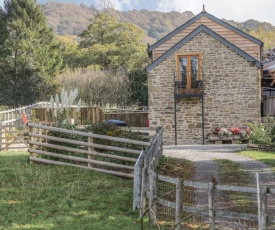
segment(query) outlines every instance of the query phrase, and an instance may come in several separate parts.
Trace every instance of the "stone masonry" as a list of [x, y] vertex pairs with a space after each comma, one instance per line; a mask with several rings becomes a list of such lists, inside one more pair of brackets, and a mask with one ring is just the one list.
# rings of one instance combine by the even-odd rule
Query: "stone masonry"
[[[246, 128], [249, 122], [260, 119], [260, 74], [259, 70], [255, 65], [239, 55], [206, 33], [201, 32], [189, 41], [148, 73], [149, 109], [149, 115], [150, 127], [159, 126], [164, 127], [164, 142], [167, 146], [175, 143], [174, 134], [175, 134], [174, 119], [174, 76], [176, 68], [175, 53], [187, 54], [194, 53], [201, 53], [201, 58], [202, 72], [204, 83], [204, 111], [205, 133], [205, 140], [207, 134], [213, 131], [217, 127], [224, 127], [228, 128], [233, 127]], [[202, 106], [201, 99], [197, 98], [182, 98], [177, 100], [177, 126], [178, 144], [202, 144]]]

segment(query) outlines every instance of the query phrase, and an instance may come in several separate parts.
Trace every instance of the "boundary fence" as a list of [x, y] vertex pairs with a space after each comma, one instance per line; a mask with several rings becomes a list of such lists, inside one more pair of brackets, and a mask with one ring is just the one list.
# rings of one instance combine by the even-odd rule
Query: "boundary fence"
[[[50, 126], [32, 123], [28, 123], [29, 130], [28, 134], [29, 138], [29, 149], [30, 155], [29, 160], [32, 162], [38, 162], [57, 165], [65, 165], [83, 168], [129, 178], [133, 178], [134, 165], [136, 162], [141, 150], [137, 149], [130, 149], [128, 145], [141, 146], [145, 149], [151, 146], [151, 142], [139, 141], [109, 136], [101, 135], [73, 130], [58, 128]], [[84, 137], [82, 141], [76, 140], [69, 138], [62, 138], [49, 135], [49, 131], [52, 131], [64, 134], [74, 135], [75, 136]], [[95, 143], [95, 139], [99, 140], [103, 140], [107, 142], [107, 144], [101, 144]], [[117, 147], [117, 142], [124, 143], [126, 147]], [[62, 151], [62, 154], [56, 152], [56, 150]], [[67, 147], [68, 144], [73, 145], [72, 147]], [[107, 153], [101, 150], [109, 151]], [[67, 146], [63, 146], [65, 142]], [[44, 155], [44, 159], [40, 157]]]
[[[257, 213], [257, 187], [248, 187], [217, 185], [212, 182], [206, 183], [191, 181], [186, 181], [180, 178], [172, 178], [158, 174], [153, 170], [144, 168], [142, 169], [144, 178], [141, 180], [140, 215], [141, 219], [148, 212], [149, 221], [154, 224], [159, 220], [163, 221], [160, 207], [170, 210], [170, 220], [172, 224], [172, 229], [178, 230], [182, 229], [182, 224], [187, 221], [194, 224], [198, 223], [197, 218], [190, 218], [194, 216], [199, 217], [204, 223], [209, 225], [209, 229], [213, 230], [220, 226], [226, 227], [220, 224], [229, 223], [236, 227], [233, 229], [246, 229], [252, 226], [254, 228], [263, 230], [268, 229], [274, 229], [267, 227], [275, 223], [274, 212], [274, 207], [270, 207], [273, 211], [268, 210], [269, 205], [271, 199], [274, 200], [275, 188], [271, 188], [266, 186], [261, 186], [259, 192], [260, 200], [259, 198], [260, 207]], [[256, 206], [254, 208], [254, 213], [243, 213], [239, 210], [238, 212], [227, 209], [226, 204], [221, 204], [221, 201], [216, 197], [220, 192], [224, 192], [228, 194], [234, 193], [252, 198]], [[195, 205], [186, 199], [190, 199], [190, 196], [194, 197], [198, 195], [197, 190], [202, 190], [206, 198], [206, 202], [204, 205], [200, 204]], [[164, 193], [160, 186], [160, 183], [165, 183], [165, 186], [171, 187]], [[237, 203], [240, 201], [236, 200], [234, 201]], [[189, 192], [189, 196], [185, 195]]]
[[38, 106], [42, 106], [42, 107], [48, 103], [43, 102], [39, 102], [41, 103], [38, 103], [22, 107], [14, 109], [12, 109], [4, 111], [0, 111], [0, 123], [2, 123], [2, 125], [6, 124], [13, 125], [17, 124], [21, 124], [21, 118], [22, 114], [26, 114], [27, 119], [28, 118], [32, 116], [32, 109]]
[[[82, 106], [79, 112], [77, 112], [77, 108], [73, 107], [69, 108], [68, 111], [69, 116], [74, 119], [74, 122], [80, 125], [91, 124], [95, 124], [103, 121], [104, 120], [112, 119], [121, 120], [125, 122], [132, 127], [145, 127], [148, 117], [148, 111], [137, 111], [133, 112], [132, 110], [128, 110], [118, 111], [118, 110], [110, 112], [105, 112], [103, 108], [99, 107], [88, 107]], [[51, 109], [48, 112], [46, 108], [32, 108], [32, 117], [40, 121], [40, 122], [47, 121], [56, 122], [57, 117], [54, 117], [54, 113]]]
[[147, 170], [150, 169], [155, 169], [157, 165], [159, 160], [163, 153], [163, 147], [162, 149], [163, 141], [163, 128], [159, 128], [157, 133], [153, 139], [150, 148], [146, 151], [142, 151], [137, 160], [134, 169], [134, 181], [133, 202], [133, 208], [134, 212], [138, 207], [140, 210], [140, 216], [142, 216], [144, 212], [145, 208], [145, 195], [147, 175]]

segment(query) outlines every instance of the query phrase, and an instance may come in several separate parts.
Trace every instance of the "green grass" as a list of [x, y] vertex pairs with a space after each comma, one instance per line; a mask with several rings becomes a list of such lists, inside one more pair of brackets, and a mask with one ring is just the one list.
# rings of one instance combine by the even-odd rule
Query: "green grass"
[[[242, 186], [248, 186], [250, 185], [249, 176], [248, 172], [246, 172], [244, 167], [239, 163], [230, 160], [224, 159], [216, 159], [215, 162], [217, 163], [219, 170], [219, 175], [221, 184], [227, 185]], [[226, 197], [228, 201], [228, 203], [232, 205], [232, 210], [230, 209], [232, 211], [243, 213], [256, 213], [256, 207], [255, 203], [250, 197], [248, 193], [238, 192], [224, 192], [224, 197]]]
[[219, 174], [221, 183], [224, 184], [232, 185], [241, 186], [249, 185], [249, 175], [245, 170], [243, 166], [239, 163], [230, 160], [224, 159], [217, 159], [213, 161], [215, 161], [219, 169]]
[[[110, 175], [95, 172], [91, 170], [86, 170], [70, 167], [54, 166], [28, 163], [28, 153], [24, 152], [5, 152], [0, 152], [0, 229], [6, 230], [13, 229], [51, 229], [66, 230], [71, 229], [75, 230], [79, 229], [116, 230], [140, 229], [138, 213], [132, 211], [133, 180], [121, 178]], [[155, 229], [147, 224], [144, 229]]]
[[250, 151], [246, 150], [248, 151], [242, 151], [238, 153], [241, 155], [246, 156], [259, 161], [271, 167], [272, 170], [275, 174], [275, 152], [259, 151]]

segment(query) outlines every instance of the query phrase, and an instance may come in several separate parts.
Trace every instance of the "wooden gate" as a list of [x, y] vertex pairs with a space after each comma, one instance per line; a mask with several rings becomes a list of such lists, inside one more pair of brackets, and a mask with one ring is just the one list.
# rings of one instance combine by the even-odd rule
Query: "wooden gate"
[[15, 125], [8, 124], [4, 124], [0, 123], [0, 152], [1, 150], [20, 149], [25, 149], [29, 146], [27, 142], [28, 140], [28, 136], [27, 134], [28, 128], [26, 125], [22, 124], [13, 124]]

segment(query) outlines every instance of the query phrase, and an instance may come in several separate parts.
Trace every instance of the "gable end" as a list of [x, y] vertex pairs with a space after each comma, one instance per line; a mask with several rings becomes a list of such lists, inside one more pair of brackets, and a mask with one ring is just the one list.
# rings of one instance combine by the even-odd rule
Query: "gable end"
[[228, 41], [210, 29], [204, 25], [200, 26], [185, 37], [179, 42], [175, 45], [169, 50], [161, 56], [148, 66], [146, 67], [146, 71], [148, 72], [153, 69], [156, 65], [160, 64], [163, 61], [182, 46], [198, 34], [203, 31], [205, 32], [223, 44], [243, 57], [249, 61], [253, 63], [259, 68], [261, 68], [262, 64], [257, 60], [245, 52]]
[[174, 36], [182, 30], [186, 28], [202, 17], [204, 16], [223, 26], [232, 31], [240, 35], [257, 44], [261, 46], [263, 46], [263, 42], [237, 28], [225, 22], [206, 12], [201, 12], [201, 13], [197, 15], [167, 35], [152, 45], [153, 46], [148, 47], [148, 52], [149, 52], [161, 45], [163, 43], [170, 39], [170, 38]]

